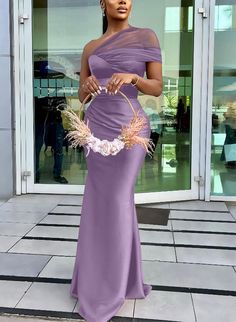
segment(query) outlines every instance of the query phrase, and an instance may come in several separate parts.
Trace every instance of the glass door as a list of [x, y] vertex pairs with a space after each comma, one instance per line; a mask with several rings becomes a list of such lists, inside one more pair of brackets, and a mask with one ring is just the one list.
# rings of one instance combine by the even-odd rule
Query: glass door
[[213, 55], [213, 84], [210, 90], [212, 94], [211, 111], [211, 132], [209, 136], [211, 139], [211, 146], [209, 156], [210, 160], [209, 173], [210, 181], [209, 183], [211, 199], [224, 199], [235, 200], [236, 194], [236, 65], [235, 61], [236, 53], [236, 0], [216, 0], [213, 10], [214, 14], [213, 20], [214, 46], [212, 49]]
[[[102, 33], [102, 14], [98, 0], [69, 1], [55, 0], [24, 0], [25, 5], [24, 10], [29, 13], [29, 20], [25, 25], [24, 37], [29, 37], [25, 44], [27, 53], [21, 62], [24, 67], [27, 81], [24, 90], [28, 98], [26, 109], [31, 118], [25, 117], [28, 124], [25, 140], [29, 143], [26, 153], [27, 162], [31, 175], [26, 178], [27, 192], [64, 193], [83, 193], [85, 180], [87, 171], [83, 148], [73, 149], [65, 138], [68, 131], [68, 126], [58, 105], [68, 104], [75, 110], [79, 109], [78, 91], [80, 70], [80, 60], [83, 47], [90, 40], [100, 37]], [[152, 160], [147, 156], [136, 182], [135, 195], [137, 202], [151, 202], [190, 199], [197, 199], [199, 191], [198, 183], [193, 179], [199, 176], [199, 119], [200, 96], [201, 55], [202, 19], [197, 10], [202, 1], [187, 0], [183, 1], [178, 0], [162, 1], [149, 0], [143, 1], [135, 0], [133, 4], [133, 8], [129, 21], [131, 25], [152, 28], [158, 36], [161, 44], [163, 60], [163, 76], [164, 88], [162, 96], [157, 98], [139, 93], [139, 101], [150, 118], [152, 130], [151, 136], [155, 144], [155, 153]]]

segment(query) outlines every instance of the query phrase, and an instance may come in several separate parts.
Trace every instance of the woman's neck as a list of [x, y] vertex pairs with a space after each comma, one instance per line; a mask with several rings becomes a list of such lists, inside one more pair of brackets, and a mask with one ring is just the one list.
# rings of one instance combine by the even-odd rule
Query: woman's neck
[[129, 21], [124, 21], [123, 23], [123, 21], [119, 23], [115, 22], [117, 23], [109, 23], [108, 21], [108, 26], [106, 32], [105, 31], [104, 35], [109, 36], [115, 34], [117, 32], [121, 31], [121, 30], [129, 28], [130, 26], [128, 22]]

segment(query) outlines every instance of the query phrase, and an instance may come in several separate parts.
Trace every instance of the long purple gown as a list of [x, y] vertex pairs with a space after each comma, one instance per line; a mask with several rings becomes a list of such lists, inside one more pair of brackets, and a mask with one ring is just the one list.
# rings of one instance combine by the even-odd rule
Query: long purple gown
[[[152, 286], [144, 283], [141, 261], [141, 253], [140, 240], [134, 198], [134, 188], [139, 171], [144, 162], [146, 151], [139, 145], [135, 145], [131, 150], [123, 149], [117, 155], [104, 156], [91, 150], [86, 158], [88, 173], [86, 179], [82, 208], [76, 255], [70, 291], [71, 296], [78, 298], [78, 313], [89, 322], [107, 322], [117, 313], [126, 299], [143, 299], [150, 293]], [[161, 52], [158, 39], [154, 31], [149, 28], [140, 28], [129, 25], [126, 29], [121, 30], [108, 38], [95, 49], [89, 57], [90, 73], [95, 75], [101, 85], [105, 85], [113, 73], [135, 73], [143, 77], [146, 69], [145, 62], [152, 61], [161, 62]], [[119, 135], [122, 125], [128, 124], [134, 114], [125, 98], [121, 94], [110, 95], [103, 90], [99, 95], [94, 98], [88, 107], [85, 114], [85, 121], [89, 120], [90, 129], [95, 136], [101, 139], [113, 140]], [[145, 116], [147, 120], [147, 127], [139, 134], [150, 138], [150, 120], [137, 99], [138, 90], [130, 84], [123, 84], [120, 89], [123, 93], [127, 95], [135, 109], [140, 111], [139, 115]], [[88, 150], [85, 146], [85, 155]]]

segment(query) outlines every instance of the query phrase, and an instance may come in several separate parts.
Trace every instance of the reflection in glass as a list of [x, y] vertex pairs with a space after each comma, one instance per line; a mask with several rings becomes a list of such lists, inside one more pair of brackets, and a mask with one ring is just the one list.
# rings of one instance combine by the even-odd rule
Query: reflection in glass
[[236, 47], [235, 43], [236, 33], [236, 0], [230, 1], [217, 0], [215, 10], [215, 34], [214, 69], [213, 97], [212, 116], [212, 142], [211, 165], [211, 194], [217, 195], [236, 196], [236, 74], [235, 63]]
[[[80, 69], [80, 59], [83, 47], [89, 41], [100, 37], [102, 33], [102, 16], [99, 1], [95, 0], [70, 0], [69, 4], [65, 1], [50, 0], [46, 1], [33, 0], [33, 55], [34, 69], [33, 74], [35, 129], [35, 183], [54, 184], [63, 183], [84, 185], [87, 169], [82, 146], [76, 149], [72, 148], [65, 138], [68, 129], [68, 125], [61, 112], [63, 105], [67, 104], [77, 111], [81, 105], [78, 99], [78, 92]], [[136, 192], [145, 192], [187, 190], [191, 188], [191, 132], [193, 45], [193, 1], [187, 1], [173, 0], [169, 2], [152, 0], [138, 0], [134, 2], [129, 24], [140, 27], [150, 27], [156, 32], [161, 44], [163, 59], [163, 74], [164, 88], [162, 97], [155, 97], [139, 93], [139, 99], [142, 106], [150, 118], [152, 132], [151, 137], [155, 145], [155, 151], [152, 160], [148, 155], [136, 181]]]
[[[80, 62], [82, 50], [85, 44], [91, 39], [97, 38], [101, 35], [102, 25], [100, 10], [100, 6], [98, 1], [83, 1], [71, 0], [68, 2], [51, 0], [45, 1], [33, 0], [33, 69], [34, 111], [35, 159], [35, 183], [58, 184], [84, 184], [86, 173], [86, 166], [82, 146], [76, 149], [72, 148], [65, 137], [68, 132], [68, 124], [62, 112], [65, 107], [69, 105], [77, 112], [81, 104], [78, 99], [78, 92], [80, 69]], [[96, 22], [95, 29], [91, 23]]]
[[[161, 1], [150, 0], [148, 1], [136, 1], [133, 9], [132, 20], [132, 24], [151, 28], [155, 31], [159, 38], [163, 57], [163, 94], [160, 98], [152, 97], [139, 93], [139, 100], [145, 111], [149, 115], [152, 131], [151, 136], [155, 144], [155, 152], [152, 160], [147, 155], [145, 164], [142, 169], [137, 181], [136, 192], [142, 192], [187, 190], [191, 189], [191, 141], [192, 131], [191, 127], [192, 109], [192, 75], [193, 63], [192, 59], [193, 53], [193, 1], [182, 1], [176, 0], [167, 2]], [[145, 11], [146, 18], [139, 14]]]

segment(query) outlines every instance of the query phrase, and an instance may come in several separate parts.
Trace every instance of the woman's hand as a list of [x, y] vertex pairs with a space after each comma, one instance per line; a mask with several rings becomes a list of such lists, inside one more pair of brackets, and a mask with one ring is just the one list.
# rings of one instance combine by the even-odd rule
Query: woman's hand
[[135, 83], [138, 79], [139, 76], [137, 74], [121, 73], [113, 73], [112, 77], [111, 77], [107, 83], [106, 88], [108, 93], [113, 95], [117, 93], [117, 92], [123, 84], [131, 84]]
[[100, 94], [101, 92], [102, 86], [101, 88], [100, 84], [97, 79], [94, 75], [89, 75], [91, 76], [87, 77], [82, 85], [82, 88], [85, 93], [90, 94], [88, 93], [92, 94], [92, 96]]

